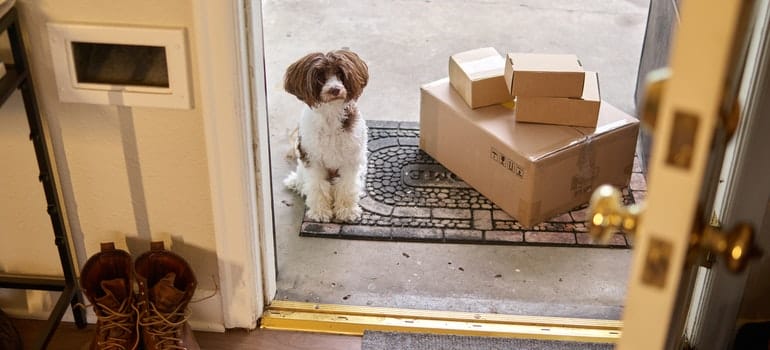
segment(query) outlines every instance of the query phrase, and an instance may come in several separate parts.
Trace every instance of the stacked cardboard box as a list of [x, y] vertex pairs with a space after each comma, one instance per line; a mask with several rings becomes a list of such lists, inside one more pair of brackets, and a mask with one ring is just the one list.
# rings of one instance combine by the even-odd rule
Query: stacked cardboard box
[[596, 126], [601, 99], [597, 72], [585, 72], [577, 56], [573, 55], [531, 54], [523, 54], [509, 53], [507, 57], [504, 76], [511, 95], [515, 97], [516, 119], [520, 122], [532, 122], [562, 125], [590, 127]]
[[[639, 121], [605, 102], [596, 104], [597, 115], [592, 127], [583, 127], [519, 122], [520, 109], [511, 102], [516, 95], [517, 105], [520, 98], [533, 98], [535, 107], [542, 103], [569, 104], [576, 102], [562, 100], [577, 98], [560, 96], [542, 96], [544, 90], [551, 95], [586, 96], [596, 85], [598, 101], [598, 86], [594, 75], [568, 73], [566, 77], [556, 73], [536, 72], [527, 73], [523, 70], [511, 70], [508, 83], [492, 83], [506, 80], [506, 67], [512, 62], [510, 57], [503, 59], [492, 49], [481, 49], [469, 54], [458, 54], [450, 58], [450, 77], [421, 86], [420, 122], [421, 126], [420, 147], [438, 161], [527, 227], [534, 225], [587, 202], [594, 189], [602, 184], [627, 186], [631, 173]], [[563, 85], [557, 89], [550, 88], [557, 80]], [[474, 75], [474, 68], [485, 73]]]
[[505, 71], [505, 60], [494, 48], [488, 47], [463, 52], [450, 56], [449, 67], [450, 82], [454, 88], [471, 108], [476, 108], [513, 101], [508, 91], [504, 75]]

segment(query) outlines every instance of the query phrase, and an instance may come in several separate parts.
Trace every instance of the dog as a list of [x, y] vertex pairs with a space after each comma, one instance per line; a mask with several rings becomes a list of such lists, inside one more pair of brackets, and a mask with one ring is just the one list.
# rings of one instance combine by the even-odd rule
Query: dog
[[315, 52], [302, 57], [287, 68], [284, 79], [284, 89], [306, 104], [299, 121], [298, 134], [295, 144], [296, 170], [290, 173], [284, 181], [285, 186], [305, 197], [306, 215], [312, 221], [328, 222], [334, 219], [341, 221], [354, 221], [360, 218], [362, 211], [359, 205], [367, 163], [367, 129], [365, 121], [359, 112], [356, 103], [369, 81], [368, 65], [353, 51], [342, 49], [325, 53]]

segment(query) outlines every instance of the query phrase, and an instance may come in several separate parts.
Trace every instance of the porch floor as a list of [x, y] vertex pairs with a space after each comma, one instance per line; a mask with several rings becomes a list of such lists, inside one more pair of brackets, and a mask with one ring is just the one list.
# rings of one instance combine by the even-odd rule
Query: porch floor
[[447, 76], [448, 57], [453, 53], [489, 45], [501, 52], [577, 53], [586, 69], [599, 72], [603, 99], [631, 114], [635, 114], [633, 98], [649, 0], [557, 0], [546, 3], [536, 0], [498, 1], [425, 1], [408, 0], [369, 2], [352, 0], [328, 1], [290, 1], [268, 0], [263, 2], [264, 27], [278, 269], [278, 299], [325, 303], [495, 313], [598, 318], [619, 318], [622, 309], [631, 254], [631, 250], [560, 247], [507, 246], [360, 241], [299, 237], [304, 206], [301, 199], [284, 188], [281, 182], [294, 165], [284, 159], [289, 148], [288, 135], [296, 125], [303, 104], [283, 90], [283, 74], [287, 66], [306, 53], [349, 47], [367, 61], [370, 71], [370, 82], [359, 102], [359, 108], [367, 120], [419, 121], [419, 85]]

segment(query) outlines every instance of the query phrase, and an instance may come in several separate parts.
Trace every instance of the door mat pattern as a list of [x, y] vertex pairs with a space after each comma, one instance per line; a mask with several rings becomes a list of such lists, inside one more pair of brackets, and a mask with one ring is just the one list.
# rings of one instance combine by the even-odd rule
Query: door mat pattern
[[406, 350], [468, 350], [472, 349], [495, 350], [521, 349], [534, 350], [613, 350], [613, 345], [609, 344], [577, 342], [546, 340], [467, 336], [409, 333], [384, 332], [376, 331], [365, 331], [362, 340], [362, 350], [389, 350], [393, 349]]
[[[359, 201], [365, 214], [356, 222], [336, 222], [326, 223], [314, 222], [305, 217], [300, 230], [300, 236], [348, 239], [450, 243], [558, 246], [622, 248], [631, 248], [631, 241], [623, 234], [616, 234], [606, 246], [591, 241], [585, 222], [587, 215], [587, 205], [576, 208], [530, 228], [525, 228], [490, 201], [419, 149], [419, 124], [414, 122], [368, 121], [369, 131], [369, 153], [365, 196]], [[624, 205], [632, 204], [646, 196], [646, 185], [636, 158], [630, 186], [622, 189]]]

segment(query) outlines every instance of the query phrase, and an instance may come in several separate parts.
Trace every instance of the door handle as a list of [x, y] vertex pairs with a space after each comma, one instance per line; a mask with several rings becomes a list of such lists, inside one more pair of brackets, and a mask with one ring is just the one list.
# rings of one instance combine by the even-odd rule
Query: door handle
[[760, 257], [762, 254], [761, 250], [754, 244], [755, 238], [755, 233], [752, 226], [744, 223], [740, 223], [728, 231], [723, 231], [719, 226], [705, 225], [697, 229], [691, 234], [690, 247], [688, 253], [688, 262], [693, 263], [699, 259], [702, 255], [710, 252], [722, 259], [729, 270], [737, 273], [743, 271], [747, 265], [749, 260]]
[[616, 188], [609, 185], [602, 185], [595, 190], [590, 200], [589, 211], [589, 234], [596, 240], [601, 243], [607, 243], [616, 232], [623, 232], [629, 234], [634, 234], [642, 211], [643, 211], [641, 204], [626, 206], [622, 205], [621, 192]]
[[[728, 231], [722, 231], [718, 226], [696, 224], [691, 234], [688, 252], [688, 264], [694, 264], [706, 253], [710, 252], [722, 259], [729, 270], [737, 273], [744, 270], [750, 259], [759, 257], [762, 253], [755, 243], [755, 235], [753, 227], [747, 224], [739, 224]], [[634, 235], [643, 211], [643, 205], [639, 204], [624, 206], [621, 200], [621, 192], [615, 187], [608, 185], [602, 185], [595, 190], [590, 201], [588, 226], [591, 237], [600, 243], [607, 243], [616, 232], [623, 232], [630, 235]]]

